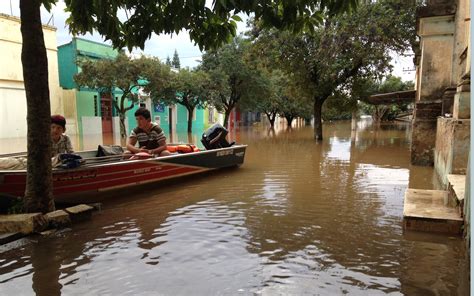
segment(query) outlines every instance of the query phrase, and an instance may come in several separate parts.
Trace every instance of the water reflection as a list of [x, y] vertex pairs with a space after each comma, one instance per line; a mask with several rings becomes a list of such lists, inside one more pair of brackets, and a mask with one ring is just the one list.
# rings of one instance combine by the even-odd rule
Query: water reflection
[[[249, 144], [245, 164], [240, 168], [197, 177], [164, 187], [150, 186], [137, 192], [120, 191], [119, 195], [105, 202], [103, 211], [90, 222], [74, 226], [74, 230], [2, 253], [0, 261], [0, 289], [8, 294], [30, 294], [34, 292], [46, 295], [68, 294], [109, 295], [226, 295], [245, 294], [332, 295], [347, 294], [468, 295], [467, 264], [461, 239], [402, 232], [403, 193], [409, 184], [433, 189], [432, 169], [414, 170], [409, 164], [409, 143], [407, 125], [383, 125], [378, 128], [364, 122], [351, 132], [350, 123], [336, 123], [325, 126], [325, 142], [315, 143], [312, 128], [275, 129], [272, 133], [264, 126], [231, 130], [231, 139]], [[189, 141], [188, 135], [176, 135], [178, 141]], [[193, 142], [201, 137], [197, 133]]]

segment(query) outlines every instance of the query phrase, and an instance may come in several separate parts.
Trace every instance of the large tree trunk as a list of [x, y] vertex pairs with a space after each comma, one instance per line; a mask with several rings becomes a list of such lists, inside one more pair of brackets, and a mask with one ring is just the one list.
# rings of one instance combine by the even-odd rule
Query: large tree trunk
[[126, 94], [125, 91], [120, 100], [120, 107], [117, 102], [118, 101], [112, 100], [112, 101], [119, 115], [120, 125], [121, 146], [125, 146], [127, 135], [126, 125], [125, 123], [127, 110], [128, 111], [134, 108], [134, 103], [131, 103], [130, 106], [126, 107], [125, 108], [125, 104]]
[[224, 120], [224, 127], [228, 129], [230, 127], [228, 126], [229, 122], [230, 113], [232, 110], [232, 108], [228, 109], [225, 109], [224, 114], [225, 115]]
[[194, 108], [189, 107], [189, 108], [187, 107], [188, 112], [188, 116], [187, 131], [188, 133], [192, 133], [192, 124], [194, 112]]
[[315, 97], [314, 102], [314, 134], [315, 140], [320, 141], [324, 140], [323, 139], [322, 122], [322, 115], [321, 117], [322, 111], [322, 105], [324, 101], [321, 100]]
[[270, 123], [270, 128], [274, 128], [275, 121], [276, 117], [276, 113], [268, 113], [266, 114]]
[[284, 117], [286, 118], [287, 122], [287, 128], [291, 128], [292, 122], [294, 118], [295, 117], [289, 116]]
[[351, 116], [351, 131], [355, 131], [357, 128], [357, 111], [353, 110]]
[[119, 111], [120, 129], [121, 141], [121, 145], [124, 146], [125, 146], [126, 138], [127, 137], [125, 121], [126, 118], [125, 113], [126, 112], [124, 109], [123, 113], [120, 109]]
[[20, 0], [22, 44], [22, 54], [23, 76], [25, 88], [27, 105], [27, 174], [26, 187], [24, 201], [24, 209], [28, 212], [44, 212], [53, 211], [55, 207], [52, 194], [51, 140], [50, 102], [48, 80], [48, 63], [42, 28], [40, 13], [40, 1], [36, 0]]

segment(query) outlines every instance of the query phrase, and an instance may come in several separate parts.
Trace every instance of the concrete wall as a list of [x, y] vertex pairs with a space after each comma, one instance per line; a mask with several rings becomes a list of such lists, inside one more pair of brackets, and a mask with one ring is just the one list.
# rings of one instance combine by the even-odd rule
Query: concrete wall
[[[21, 23], [19, 18], [6, 15], [0, 14], [0, 46], [1, 50], [0, 63], [0, 105], [0, 138], [9, 138], [26, 137], [27, 126], [26, 119], [26, 96], [24, 88], [22, 63], [21, 58], [22, 38], [20, 28]], [[63, 114], [62, 92], [59, 86], [59, 82], [56, 39], [56, 28], [44, 25], [43, 31], [48, 61], [50, 100], [52, 114]]]
[[77, 121], [77, 116], [76, 95], [76, 91], [72, 90], [62, 89], [62, 97], [63, 101], [64, 111], [63, 115], [65, 116], [67, 124], [66, 125], [66, 133], [69, 135], [79, 135], [79, 124]]
[[[181, 105], [177, 105], [177, 132], [187, 132], [188, 115], [188, 111], [185, 107]], [[204, 109], [200, 108], [195, 108], [194, 113], [192, 125], [192, 131], [195, 132], [202, 132], [204, 128]]]
[[[81, 91], [76, 91], [76, 107], [78, 126], [79, 135], [85, 135], [93, 133], [102, 133], [102, 127], [100, 113], [100, 106], [99, 95], [97, 91], [89, 90], [85, 90]], [[95, 125], [89, 125], [85, 127], [83, 117], [91, 118], [94, 117], [98, 120], [99, 124], [94, 126]], [[98, 96], [96, 100], [94, 100], [94, 96]]]
[[115, 49], [111, 46], [106, 44], [88, 40], [79, 38], [75, 38], [71, 41], [75, 43], [75, 50], [79, 51], [79, 55], [104, 59], [104, 58], [113, 59], [120, 53]]
[[[468, 9], [469, 1], [463, 0], [459, 0], [456, 10], [455, 27], [455, 32], [454, 37], [455, 41], [454, 45], [453, 64], [453, 74], [454, 82], [456, 83], [460, 80], [465, 73], [466, 67], [465, 63], [466, 61], [469, 39], [467, 39], [467, 30], [469, 29], [466, 25], [466, 20], [468, 16], [466, 9]], [[460, 59], [461, 55], [464, 57]]]
[[76, 64], [75, 43], [74, 41], [67, 43], [58, 47], [58, 54], [59, 72], [60, 86], [65, 89], [71, 89], [76, 88], [76, 84], [75, 84], [73, 79], [74, 75], [78, 73], [78, 68]]
[[470, 120], [458, 120], [450, 118], [439, 117], [437, 123], [437, 129], [435, 155], [435, 169], [439, 179], [444, 187], [447, 185], [447, 174], [466, 174], [469, 150], [470, 138]]
[[441, 16], [421, 18], [419, 22], [418, 35], [420, 36], [421, 56], [419, 72], [420, 78], [417, 90], [417, 101], [424, 100], [438, 100], [442, 97], [444, 89], [454, 83], [453, 74], [453, 48], [455, 24], [454, 23], [454, 15], [448, 15], [446, 16]]

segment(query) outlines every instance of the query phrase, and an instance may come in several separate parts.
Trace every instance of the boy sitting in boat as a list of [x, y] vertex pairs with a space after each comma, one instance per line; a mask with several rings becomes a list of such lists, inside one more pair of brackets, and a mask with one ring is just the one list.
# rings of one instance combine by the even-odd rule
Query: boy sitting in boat
[[[151, 115], [149, 110], [145, 108], [141, 107], [134, 113], [136, 120], [138, 126], [133, 129], [128, 139], [127, 145], [128, 153], [134, 153], [132, 154], [143, 152], [147, 153], [151, 155], [164, 156], [170, 155], [170, 152], [166, 150], [166, 138], [162, 129], [155, 123], [151, 122]], [[139, 144], [139, 148], [135, 147], [137, 141]]]
[[70, 138], [64, 133], [66, 130], [66, 120], [63, 116], [59, 115], [52, 115], [51, 118], [51, 135], [52, 153], [51, 157], [55, 156], [62, 153], [74, 153]]

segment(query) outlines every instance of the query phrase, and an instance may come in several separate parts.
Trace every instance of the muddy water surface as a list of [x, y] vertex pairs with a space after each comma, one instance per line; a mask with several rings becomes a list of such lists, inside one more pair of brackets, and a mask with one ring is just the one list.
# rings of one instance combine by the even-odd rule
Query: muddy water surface
[[34, 237], [12, 249], [0, 249], [0, 295], [229, 295], [382, 295], [468, 295], [467, 263], [462, 240], [453, 237], [404, 232], [402, 228], [403, 194], [407, 187], [428, 189], [438, 187], [431, 168], [412, 167], [409, 163], [410, 132], [407, 125], [385, 125], [376, 128], [365, 122], [360, 122], [357, 131], [351, 132], [350, 123], [325, 124], [325, 140], [318, 144], [312, 140], [312, 129], [307, 127], [271, 132], [262, 127], [244, 128], [232, 132], [232, 139], [249, 144], [244, 165], [240, 168], [187, 179], [177, 184], [142, 188], [134, 192], [118, 192], [116, 197], [104, 201], [102, 212], [95, 214], [93, 219], [50, 237]]

